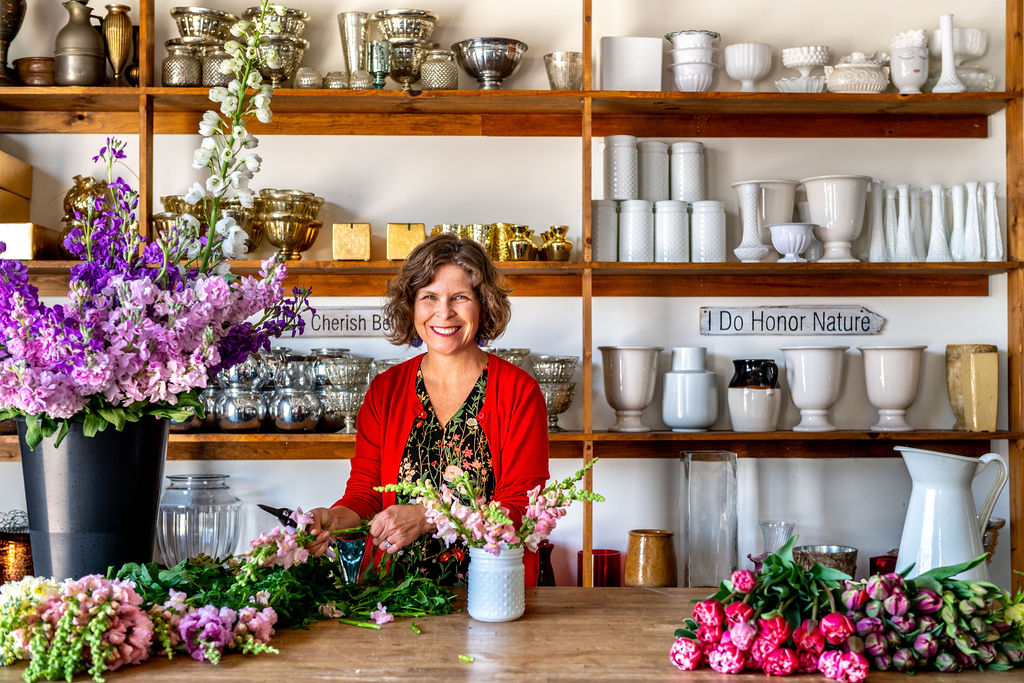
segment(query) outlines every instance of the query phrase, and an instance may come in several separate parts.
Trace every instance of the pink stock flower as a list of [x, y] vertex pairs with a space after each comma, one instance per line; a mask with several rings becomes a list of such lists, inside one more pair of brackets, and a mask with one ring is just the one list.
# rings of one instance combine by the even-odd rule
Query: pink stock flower
[[693, 617], [698, 623], [721, 628], [725, 620], [725, 611], [722, 603], [716, 600], [704, 600], [696, 603], [693, 610]]
[[734, 590], [739, 593], [746, 594], [754, 590], [756, 583], [756, 577], [753, 572], [746, 570], [737, 570], [732, 573], [731, 578], [731, 582]]
[[387, 608], [382, 603], [378, 602], [377, 605], [377, 610], [371, 611], [369, 616], [379, 625], [380, 625], [394, 621], [394, 616], [387, 613]]
[[739, 673], [744, 669], [745, 663], [745, 657], [744, 653], [732, 644], [719, 644], [712, 649], [707, 655], [708, 664], [713, 669], [721, 673]]
[[679, 637], [673, 644], [670, 650], [670, 660], [679, 670], [695, 670], [701, 665], [703, 658], [703, 652], [701, 644], [697, 641], [683, 637]]
[[854, 633], [854, 627], [849, 618], [844, 615], [837, 612], [833, 612], [823, 617], [820, 623], [819, 628], [821, 632], [829, 643], [836, 645], [843, 643], [848, 637]]
[[759, 629], [760, 637], [772, 642], [776, 648], [780, 647], [789, 637], [791, 633], [791, 629], [788, 623], [784, 617], [780, 615], [767, 619], [763, 618], [759, 620]]
[[762, 669], [768, 676], [786, 676], [791, 674], [796, 671], [799, 665], [799, 660], [796, 652], [791, 649], [785, 648], [779, 648], [767, 654], [763, 659], [762, 664]]
[[741, 621], [749, 621], [753, 619], [754, 610], [748, 605], [742, 602], [732, 602], [725, 609], [725, 618], [730, 626]]

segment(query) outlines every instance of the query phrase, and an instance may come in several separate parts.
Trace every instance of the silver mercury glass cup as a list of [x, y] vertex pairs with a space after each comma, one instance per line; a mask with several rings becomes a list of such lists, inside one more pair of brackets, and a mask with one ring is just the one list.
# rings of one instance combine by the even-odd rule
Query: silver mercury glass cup
[[374, 78], [373, 84], [376, 89], [382, 89], [386, 84], [386, 78], [390, 71], [392, 44], [386, 40], [373, 40], [366, 43], [366, 60], [367, 70]]
[[344, 416], [344, 426], [338, 433], [356, 434], [355, 419], [362, 404], [367, 389], [366, 385], [352, 387], [341, 387], [337, 389], [337, 414]]
[[538, 382], [545, 400], [548, 418], [548, 432], [561, 432], [566, 430], [558, 425], [558, 415], [562, 414], [570, 407], [574, 395], [575, 383], [569, 382], [564, 383], [556, 382]]
[[515, 39], [494, 37], [484, 37], [465, 40], [455, 43], [451, 47], [460, 66], [471, 76], [477, 80], [482, 90], [501, 89], [503, 80], [514, 74], [520, 65], [523, 53], [527, 52], [528, 46], [524, 43]]
[[427, 51], [436, 46], [431, 41], [409, 38], [396, 38], [391, 40], [390, 74], [391, 78], [401, 85], [403, 90], [410, 90], [412, 85], [420, 79], [420, 70]]

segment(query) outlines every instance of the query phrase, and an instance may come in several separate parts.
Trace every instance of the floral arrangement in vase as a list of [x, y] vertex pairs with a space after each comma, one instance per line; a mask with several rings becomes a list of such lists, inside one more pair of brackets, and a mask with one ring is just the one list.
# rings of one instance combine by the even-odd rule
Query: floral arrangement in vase
[[909, 580], [899, 573], [878, 574], [857, 582], [841, 572], [818, 564], [806, 571], [792, 560], [796, 536], [765, 559], [760, 572], [735, 571], [714, 595], [696, 603], [691, 617], [685, 620], [670, 651], [670, 661], [681, 670], [694, 670], [706, 664], [719, 673], [737, 673], [758, 668], [768, 675], [821, 672], [827, 679], [856, 683], [865, 679], [870, 669], [911, 672], [928, 668], [948, 673], [972, 668], [1002, 670], [1024, 665], [1024, 590], [1013, 596], [991, 583], [952, 578], [984, 560], [984, 556], [955, 566], [937, 568]]
[[578, 483], [599, 459], [594, 458], [574, 474], [561, 481], [553, 481], [543, 488], [539, 485], [527, 492], [528, 502], [520, 526], [516, 528], [507, 508], [497, 501], [488, 501], [483, 495], [478, 476], [455, 465], [446, 468], [443, 475], [444, 482], [438, 489], [430, 480], [421, 478], [413, 482], [403, 482], [377, 487], [378, 491], [391, 491], [409, 496], [411, 501], [425, 506], [427, 521], [437, 527], [435, 538], [442, 539], [448, 547], [460, 540], [468, 547], [480, 548], [494, 556], [499, 556], [503, 548], [524, 548], [535, 552], [539, 543], [549, 537], [573, 500], [601, 502], [605, 499], [600, 495], [577, 487]]
[[196, 394], [219, 371], [245, 359], [253, 350], [269, 348], [269, 338], [303, 329], [300, 313], [307, 309], [308, 291], [296, 290], [286, 299], [282, 286], [287, 272], [282, 262], [274, 257], [263, 262], [259, 277], [231, 275], [228, 260], [244, 255], [246, 235], [231, 216], [222, 216], [222, 203], [234, 200], [249, 208], [254, 196], [247, 184], [262, 163], [259, 155], [243, 153], [258, 145], [245, 126], [253, 117], [269, 122], [272, 86], [263, 84], [257, 68], [261, 42], [267, 34], [279, 32], [279, 17], [285, 10], [262, 0], [258, 19], [235, 23], [224, 49], [233, 57], [221, 66], [235, 77], [227, 88], [211, 88], [210, 99], [220, 103], [220, 112], [206, 111], [199, 126], [203, 141], [194, 156], [193, 167], [210, 171], [204, 186], [195, 182], [185, 198], [205, 220], [205, 231], [196, 215], [183, 215], [176, 228], [146, 240], [139, 234], [137, 212], [139, 194], [121, 177], [115, 177], [115, 169], [126, 157], [123, 142], [110, 138], [94, 159], [105, 166], [109, 191], [78, 217], [85, 225], [68, 233], [63, 246], [83, 262], [71, 268], [67, 304], [46, 305], [29, 282], [27, 267], [19, 261], [0, 260], [0, 327], [4, 340], [0, 347], [0, 418], [26, 417], [26, 444], [32, 449], [55, 432], [58, 445], [73, 423], [81, 423], [85, 437], [150, 416], [184, 419], [189, 408], [201, 408]]
[[25, 681], [68, 679], [84, 672], [101, 682], [105, 672], [144, 662], [151, 656], [185, 654], [198, 661], [219, 662], [223, 654], [233, 651], [246, 654], [277, 653], [270, 643], [276, 628], [301, 627], [318, 620], [337, 617], [343, 623], [373, 629], [398, 617], [450, 613], [454, 593], [428, 579], [413, 576], [396, 582], [384, 566], [365, 572], [365, 583], [347, 583], [334, 550], [313, 558], [303, 547], [314, 538], [307, 530], [312, 517], [298, 509], [291, 516], [294, 526], [277, 526], [253, 540], [247, 553], [222, 563], [202, 555], [167, 569], [154, 563], [126, 564], [106, 576], [92, 575], [60, 582], [34, 576], [0, 586], [0, 665], [10, 665], [19, 660], [30, 660], [24, 675]]

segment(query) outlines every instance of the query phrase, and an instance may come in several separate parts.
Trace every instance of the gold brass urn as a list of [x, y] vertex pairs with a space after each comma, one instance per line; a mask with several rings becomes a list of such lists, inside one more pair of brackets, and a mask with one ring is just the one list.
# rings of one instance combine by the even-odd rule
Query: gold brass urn
[[[62, 218], [63, 227], [60, 237], [60, 252], [63, 257], [69, 259], [74, 257], [64, 248], [64, 240], [71, 231], [76, 228], [84, 228], [86, 217], [91, 207], [95, 212], [95, 200], [107, 198], [107, 185], [106, 181], [87, 176], [75, 175], [73, 187], [65, 195], [63, 201], [64, 214]], [[82, 218], [75, 218], [76, 211]]]

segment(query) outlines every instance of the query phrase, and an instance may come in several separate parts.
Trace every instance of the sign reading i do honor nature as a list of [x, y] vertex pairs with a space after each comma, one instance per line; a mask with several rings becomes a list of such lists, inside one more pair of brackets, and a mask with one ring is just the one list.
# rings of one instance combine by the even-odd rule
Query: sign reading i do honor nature
[[884, 317], [862, 306], [825, 306], [802, 305], [798, 306], [724, 307], [700, 307], [700, 335], [706, 335], [875, 335], [880, 334], [886, 321]]
[[380, 307], [367, 306], [363, 307], [317, 306], [313, 315], [307, 311], [303, 315], [306, 324], [302, 337], [385, 337], [389, 330]]

